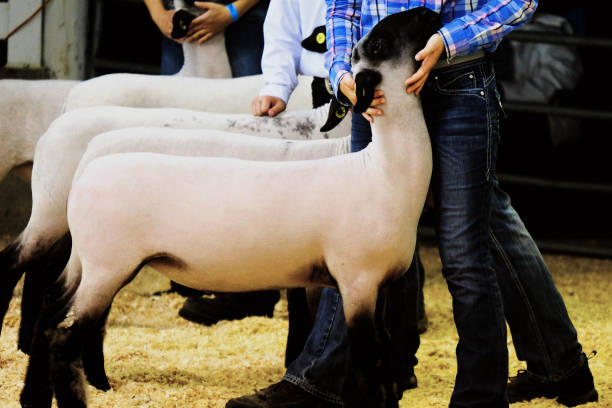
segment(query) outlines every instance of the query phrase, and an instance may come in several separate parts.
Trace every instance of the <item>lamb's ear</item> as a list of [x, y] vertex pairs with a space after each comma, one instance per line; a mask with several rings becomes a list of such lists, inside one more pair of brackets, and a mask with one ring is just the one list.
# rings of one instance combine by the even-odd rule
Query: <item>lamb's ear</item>
[[381, 82], [382, 78], [380, 72], [369, 69], [365, 69], [357, 73], [355, 77], [355, 87], [357, 102], [352, 109], [356, 113], [362, 113], [366, 111], [374, 99], [374, 94], [376, 86]]
[[324, 53], [327, 51], [326, 36], [326, 27], [323, 25], [315, 28], [312, 34], [301, 42], [302, 47], [307, 50], [318, 53]]
[[8, 59], [8, 41], [4, 39], [0, 39], [0, 67], [4, 67], [7, 63]]
[[184, 38], [188, 31], [191, 21], [196, 18], [196, 16], [182, 9], [176, 11], [174, 15], [172, 20], [173, 24], [173, 29], [171, 34], [172, 38], [177, 39]]
[[339, 103], [335, 97], [332, 98], [329, 104], [329, 108], [327, 120], [325, 124], [320, 128], [320, 132], [327, 132], [331, 130], [337, 126], [345, 117], [347, 113], [348, 108]]

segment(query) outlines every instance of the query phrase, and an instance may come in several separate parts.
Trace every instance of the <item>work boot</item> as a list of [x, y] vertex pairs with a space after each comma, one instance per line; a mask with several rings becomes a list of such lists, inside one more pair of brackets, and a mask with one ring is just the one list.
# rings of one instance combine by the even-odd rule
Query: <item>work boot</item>
[[212, 325], [222, 320], [234, 320], [241, 319], [248, 316], [261, 316], [272, 317], [275, 305], [281, 297], [278, 291], [259, 291], [257, 292], [235, 293], [215, 293], [212, 297], [208, 296], [200, 296], [188, 297], [179, 311], [178, 314], [187, 320], [205, 325]]
[[254, 394], [232, 399], [227, 402], [225, 408], [322, 408], [338, 408], [339, 406], [320, 399], [308, 393], [297, 386], [285, 380], [281, 380], [280, 382], [258, 391]]
[[588, 365], [588, 360], [584, 355], [584, 364], [574, 373], [566, 379], [560, 381], [549, 383], [543, 383], [535, 378], [525, 370], [520, 370], [516, 377], [511, 377], [507, 387], [508, 395], [510, 403], [525, 401], [540, 397], [549, 398], [557, 398], [557, 402], [566, 406], [571, 407], [598, 400], [598, 393], [594, 386], [593, 378]]

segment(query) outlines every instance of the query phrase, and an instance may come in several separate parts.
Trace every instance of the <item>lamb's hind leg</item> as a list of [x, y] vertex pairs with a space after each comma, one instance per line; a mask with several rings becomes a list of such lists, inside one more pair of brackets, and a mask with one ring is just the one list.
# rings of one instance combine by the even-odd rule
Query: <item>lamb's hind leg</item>
[[2, 324], [12, 298], [14, 289], [23, 274], [24, 270], [18, 264], [20, 249], [20, 244], [18, 240], [16, 240], [0, 252], [0, 272], [2, 275], [2, 282], [0, 285], [0, 335], [2, 328]]
[[61, 274], [65, 267], [70, 254], [71, 244], [70, 234], [68, 233], [61, 239], [54, 244], [52, 248], [30, 264], [26, 272], [25, 276], [21, 306], [21, 321], [19, 333], [18, 344], [19, 349], [27, 354], [29, 353], [35, 325], [41, 311], [44, 294], [47, 288], [55, 282]]
[[347, 325], [348, 337], [351, 350], [350, 353], [349, 372], [352, 377], [347, 379], [345, 385], [344, 400], [349, 408], [357, 407], [397, 408], [399, 399], [398, 389], [392, 378], [390, 355], [390, 338], [383, 319], [385, 291], [379, 292], [377, 282], [361, 282], [357, 280], [344, 287], [339, 281]]
[[53, 244], [59, 237], [46, 236], [45, 240], [39, 240], [37, 241], [27, 238], [31, 236], [39, 236], [36, 234], [29, 234], [29, 224], [21, 235], [12, 243], [0, 252], [0, 331], [5, 316], [12, 298], [14, 289], [17, 284], [24, 273], [35, 262], [50, 249]]
[[[99, 331], [104, 327], [106, 316], [115, 295], [131, 278], [132, 274], [125, 275], [85, 267], [83, 271], [83, 278], [75, 294], [74, 301], [70, 309], [61, 322], [48, 330], [51, 377], [56, 400], [59, 408], [86, 408], [85, 378], [82, 355], [83, 351], [88, 352], [93, 348], [96, 353], [101, 351], [103, 332]], [[88, 370], [95, 369], [88, 374], [98, 374], [105, 379], [106, 375], [103, 371], [103, 358], [101, 354], [97, 356], [88, 356]], [[93, 339], [94, 343], [91, 348], [85, 344]], [[103, 372], [96, 371], [101, 366]]]
[[111, 389], [106, 373], [104, 364], [103, 343], [106, 331], [106, 324], [110, 308], [110, 306], [105, 312], [95, 328], [92, 332], [90, 337], [86, 342], [83, 357], [83, 365], [86, 376], [89, 383], [96, 388], [102, 391], [107, 391]]
[[67, 282], [68, 271], [64, 272], [53, 285], [49, 287], [45, 295], [39, 320], [36, 325], [30, 350], [30, 356], [23, 389], [20, 397], [22, 408], [49, 408], [51, 404], [53, 394], [50, 379], [49, 354], [49, 342], [45, 332], [50, 327], [64, 316], [69, 308], [79, 281]]

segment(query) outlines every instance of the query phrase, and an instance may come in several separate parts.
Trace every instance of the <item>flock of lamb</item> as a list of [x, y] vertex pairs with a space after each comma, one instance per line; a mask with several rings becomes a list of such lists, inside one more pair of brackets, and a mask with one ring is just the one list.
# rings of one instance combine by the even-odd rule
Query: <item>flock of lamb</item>
[[[231, 79], [223, 41], [208, 42], [205, 46], [184, 45], [185, 65], [180, 74], [171, 77], [125, 74], [113, 74], [82, 82], [0, 80], [0, 155], [0, 179], [13, 169], [32, 181], [32, 214], [24, 231], [0, 253], [0, 319], [4, 318], [16, 283], [26, 273], [19, 347], [31, 356], [21, 400], [23, 407], [49, 407], [54, 395], [60, 407], [86, 407], [82, 370], [91, 384], [108, 390], [102, 351], [105, 320], [114, 296], [147, 263], [176, 281], [193, 288], [220, 291], [237, 291], [284, 287], [331, 286], [342, 292], [354, 357], [356, 381], [365, 397], [352, 400], [353, 406], [397, 406], [384, 355], [385, 334], [376, 329], [375, 312], [380, 287], [406, 269], [414, 251], [417, 224], [426, 197], [431, 171], [431, 148], [418, 97], [404, 94], [402, 82], [414, 69], [413, 54], [439, 26], [437, 14], [421, 8], [388, 17], [357, 45], [361, 59], [354, 62], [359, 106], [368, 107], [376, 87], [384, 89], [387, 102], [384, 115], [373, 124], [373, 141], [363, 152], [350, 153], [350, 119], [329, 130], [343, 116], [335, 103], [311, 110], [310, 79], [302, 77], [286, 112], [274, 118], [250, 116], [250, 103], [262, 86], [261, 76]], [[405, 41], [388, 42], [389, 32]]]

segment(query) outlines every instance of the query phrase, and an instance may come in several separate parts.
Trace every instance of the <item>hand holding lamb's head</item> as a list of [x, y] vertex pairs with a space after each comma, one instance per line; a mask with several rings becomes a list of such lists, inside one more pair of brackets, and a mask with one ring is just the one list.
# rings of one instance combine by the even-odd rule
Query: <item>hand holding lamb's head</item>
[[[193, 20], [206, 12], [206, 9], [198, 7], [194, 4], [194, 0], [174, 0], [174, 8], [177, 10], [173, 17], [173, 30], [171, 34], [172, 38], [177, 39], [184, 38], [189, 30], [189, 26]], [[215, 3], [222, 3], [220, 0], [208, 0]]]
[[424, 47], [428, 40], [441, 26], [439, 15], [426, 7], [420, 7], [388, 16], [382, 20], [365, 36], [358, 43], [353, 50], [352, 61], [352, 67], [355, 79], [357, 102], [353, 109], [357, 113], [362, 113], [369, 107], [373, 99], [375, 88], [384, 80], [397, 80], [398, 89], [402, 87], [405, 79], [415, 72], [418, 67], [414, 57], [418, 51]]

